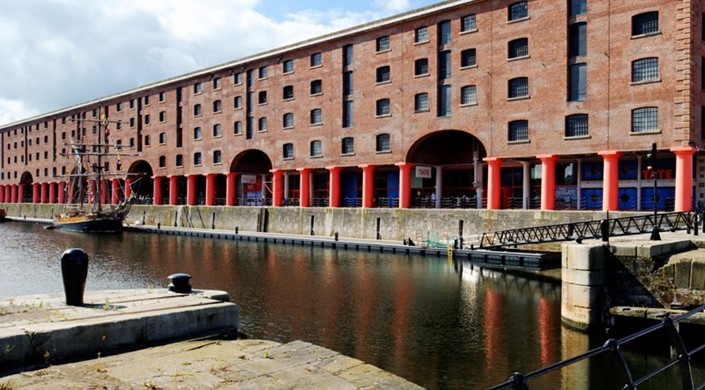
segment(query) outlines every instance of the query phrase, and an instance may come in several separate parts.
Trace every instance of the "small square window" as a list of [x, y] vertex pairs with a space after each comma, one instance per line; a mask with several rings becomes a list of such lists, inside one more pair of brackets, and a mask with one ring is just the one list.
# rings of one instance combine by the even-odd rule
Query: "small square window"
[[636, 36], [645, 35], [655, 34], [659, 32], [659, 16], [658, 11], [648, 12], [639, 14], [632, 17], [632, 36]]
[[475, 14], [471, 14], [465, 16], [461, 18], [461, 32], [466, 32], [475, 31], [477, 30], [476, 21], [476, 16]]
[[294, 148], [292, 143], [287, 143], [283, 144], [283, 158], [286, 159], [293, 159], [294, 157]]
[[234, 126], [233, 128], [234, 134], [239, 135], [243, 134], [243, 126], [241, 121], [236, 121], [234, 122]]
[[289, 129], [294, 127], [294, 114], [292, 113], [287, 113], [283, 115], [283, 128], [285, 129]]
[[388, 134], [380, 134], [376, 136], [376, 152], [387, 152], [391, 151], [390, 135]]
[[376, 82], [379, 83], [385, 83], [391, 81], [391, 70], [390, 66], [383, 66], [376, 69]]
[[318, 108], [310, 111], [310, 124], [313, 125], [320, 125], [323, 123], [322, 110], [323, 109]]
[[262, 105], [267, 103], [267, 92], [265, 91], [260, 91], [258, 94], [258, 103]]
[[509, 122], [508, 131], [508, 141], [525, 141], [529, 139], [528, 132], [528, 120], [518, 120], [516, 121]]
[[198, 116], [202, 115], [202, 109], [201, 104], [195, 104], [193, 109], [194, 115], [194, 116]]
[[428, 27], [424, 26], [424, 27], [417, 28], [415, 31], [415, 43], [419, 43], [428, 42], [429, 40], [429, 36]]
[[160, 156], [159, 159], [159, 168], [166, 168], [166, 156]]
[[415, 102], [414, 104], [415, 112], [427, 112], [430, 110], [429, 108], [428, 93], [421, 93], [415, 95]]
[[286, 100], [290, 100], [294, 98], [294, 90], [293, 86], [289, 85], [283, 87], [283, 99]]
[[508, 6], [508, 21], [512, 21], [524, 19], [528, 18], [528, 4], [526, 1], [517, 2]]
[[165, 132], [161, 132], [160, 134], [159, 132], [159, 143], [162, 144], [166, 144], [166, 134]]
[[258, 70], [258, 77], [259, 79], [263, 79], [267, 78], [267, 66], [261, 66]]
[[195, 152], [193, 157], [194, 163], [195, 166], [199, 166], [202, 165], [202, 156], [201, 152]]
[[529, 56], [528, 43], [528, 38], [520, 38], [510, 41], [508, 44], [508, 58], [511, 59], [525, 57]]
[[193, 88], [194, 94], [198, 94], [202, 92], [202, 85], [199, 81], [198, 83], [195, 83]]
[[194, 140], [201, 140], [202, 138], [202, 131], [201, 127], [195, 127], [193, 131], [193, 136]]
[[423, 58], [415, 60], [415, 76], [429, 75], [429, 70], [428, 59], [426, 58]]
[[258, 121], [258, 131], [262, 132], [267, 131], [267, 118], [265, 117], [261, 117]]
[[237, 96], [235, 97], [234, 98], [234, 108], [237, 109], [241, 109], [242, 107], [242, 96]]
[[520, 77], [509, 80], [508, 87], [508, 98], [512, 99], [516, 98], [529, 97], [528, 84], [528, 78], [524, 77]]
[[214, 124], [213, 127], [213, 137], [216, 138], [222, 137], [222, 125], [220, 124]]
[[377, 52], [381, 52], [390, 50], [390, 36], [389, 37], [388, 35], [377, 38], [376, 43], [376, 50]]
[[233, 74], [233, 83], [236, 85], [241, 85], [242, 83], [243, 78], [243, 74], [240, 72], [238, 72]]
[[218, 90], [222, 88], [221, 79], [220, 77], [217, 77], [213, 78], [213, 88], [214, 90]]
[[574, 114], [566, 117], [565, 128], [565, 137], [576, 137], [587, 136], [589, 135], [588, 122], [588, 114]]
[[165, 102], [166, 100], [166, 93], [164, 92], [160, 92], [159, 95], [159, 101], [161, 102]]
[[220, 150], [215, 150], [213, 153], [213, 163], [216, 164], [221, 164], [222, 162], [222, 154]]
[[319, 140], [315, 140], [310, 143], [310, 157], [318, 157], [322, 156], [322, 142]]
[[468, 85], [470, 86], [465, 86], [461, 88], [461, 105], [470, 105], [475, 104], [477, 103], [476, 96], [476, 86], [474, 85]]
[[632, 132], [637, 133], [641, 132], [658, 131], [659, 128], [658, 107], [642, 107], [644, 108], [639, 108], [632, 111]]
[[221, 100], [215, 100], [213, 103], [213, 112], [216, 113], [222, 112], [222, 104]]
[[466, 68], [464, 67], [469, 67], [474, 66], [477, 64], [476, 59], [476, 49], [472, 48], [473, 49], [466, 49], [461, 52], [461, 67]]
[[350, 155], [354, 154], [355, 150], [354, 149], [354, 138], [352, 137], [346, 137], [342, 139], [342, 143], [341, 154], [346, 155]]
[[312, 80], [310, 84], [310, 94], [313, 95], [317, 95], [322, 94], [322, 80]]
[[159, 119], [160, 123], [162, 123], [166, 122], [166, 111], [161, 111], [159, 114]]
[[315, 53], [310, 56], [310, 66], [313, 67], [317, 67], [322, 65], [322, 55], [319, 51], [318, 53]]
[[179, 154], [178, 153], [175, 157], [175, 166], [178, 167], [183, 167], [183, 155]]
[[654, 57], [646, 58], [633, 61], [632, 64], [632, 82], [635, 83], [653, 81], [659, 81], [659, 63], [658, 58]]
[[282, 67], [283, 73], [292, 73], [294, 70], [294, 61], [291, 59], [284, 61]]
[[391, 114], [391, 104], [390, 99], [386, 98], [388, 99], [383, 99], [377, 100], [376, 105], [376, 116], [390, 116]]

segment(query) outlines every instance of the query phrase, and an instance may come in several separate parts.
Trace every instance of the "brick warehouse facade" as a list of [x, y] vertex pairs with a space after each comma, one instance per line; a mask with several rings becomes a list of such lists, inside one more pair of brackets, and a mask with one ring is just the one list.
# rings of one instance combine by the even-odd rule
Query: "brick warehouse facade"
[[[110, 121], [108, 140], [114, 147], [107, 166], [120, 174], [101, 183], [103, 201], [115, 203], [132, 192], [152, 204], [261, 205], [315, 207], [436, 207], [616, 210], [690, 210], [697, 201], [705, 201], [705, 154], [699, 152], [703, 147], [705, 45], [703, 23], [705, 6], [694, 0], [567, 0], [460, 0], [450, 1], [170, 79], [0, 127], [0, 202], [64, 203], [72, 161], [61, 155], [71, 141], [94, 143], [100, 128], [94, 125], [104, 114]], [[134, 184], [126, 174], [143, 173], [146, 178]], [[646, 156], [654, 143], [658, 150], [655, 163]], [[653, 175], [658, 178], [658, 193], [654, 196]]]

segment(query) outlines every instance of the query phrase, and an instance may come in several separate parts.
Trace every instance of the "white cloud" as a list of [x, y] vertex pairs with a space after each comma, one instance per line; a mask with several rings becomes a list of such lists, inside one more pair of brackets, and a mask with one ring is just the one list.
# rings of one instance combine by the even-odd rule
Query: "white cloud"
[[11, 123], [26, 118], [38, 115], [40, 113], [33, 109], [26, 107], [23, 102], [19, 101], [15, 101], [0, 99], [0, 123]]
[[379, 7], [388, 12], [400, 12], [409, 9], [411, 5], [410, 0], [375, 0], [375, 6]]

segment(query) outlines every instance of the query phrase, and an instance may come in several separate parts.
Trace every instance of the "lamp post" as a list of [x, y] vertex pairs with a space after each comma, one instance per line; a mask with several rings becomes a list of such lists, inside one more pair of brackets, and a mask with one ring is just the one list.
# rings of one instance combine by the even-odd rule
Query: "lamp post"
[[657, 151], [656, 147], [656, 143], [652, 143], [651, 152], [647, 156], [650, 166], [646, 169], [651, 172], [651, 176], [653, 180], [653, 229], [651, 235], [650, 240], [655, 241], [660, 241], [661, 239], [657, 222], [657, 188], [658, 190], [657, 183], [656, 160], [656, 155]]

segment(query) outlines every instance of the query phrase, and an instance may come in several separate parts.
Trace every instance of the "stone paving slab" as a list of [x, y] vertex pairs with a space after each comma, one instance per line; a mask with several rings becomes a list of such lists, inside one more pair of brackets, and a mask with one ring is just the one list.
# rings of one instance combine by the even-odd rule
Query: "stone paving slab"
[[49, 388], [72, 389], [421, 389], [421, 387], [364, 362], [306, 342], [296, 341], [285, 344], [262, 340], [201, 340], [181, 342], [82, 362], [50, 367], [40, 370], [12, 375], [0, 379], [0, 388], [17, 389], [45, 389]]

